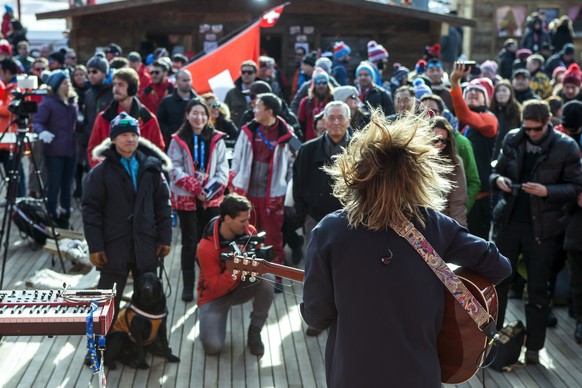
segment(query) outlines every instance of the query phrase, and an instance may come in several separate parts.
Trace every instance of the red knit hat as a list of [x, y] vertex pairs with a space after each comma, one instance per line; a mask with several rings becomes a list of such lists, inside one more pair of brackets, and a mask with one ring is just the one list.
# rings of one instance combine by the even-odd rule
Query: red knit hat
[[12, 52], [12, 48], [10, 44], [7, 40], [3, 39], [1, 39], [0, 42], [0, 53], [9, 54], [7, 55], [12, 56], [13, 50]]
[[575, 63], [572, 63], [568, 68], [564, 74], [562, 82], [562, 84], [574, 84], [579, 87], [582, 85], [582, 74], [579, 65]]
[[464, 92], [464, 97], [468, 91], [472, 89], [477, 89], [484, 93], [485, 99], [485, 103], [488, 107], [491, 98], [493, 94], [494, 88], [493, 84], [490, 79], [486, 78], [478, 78], [469, 82]]

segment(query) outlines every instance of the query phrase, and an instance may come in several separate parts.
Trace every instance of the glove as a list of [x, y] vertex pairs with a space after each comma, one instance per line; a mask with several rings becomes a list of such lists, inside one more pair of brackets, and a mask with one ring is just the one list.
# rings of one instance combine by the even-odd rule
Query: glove
[[46, 130], [43, 130], [39, 135], [40, 141], [41, 139], [44, 143], [49, 144], [52, 142], [55, 136], [54, 134]]
[[170, 253], [171, 247], [167, 245], [157, 244], [156, 251], [156, 255], [161, 258], [162, 258], [166, 256]]
[[100, 268], [104, 266], [108, 263], [108, 259], [105, 253], [106, 252], [101, 251], [101, 252], [90, 253], [90, 259], [91, 263], [97, 267], [98, 268]]

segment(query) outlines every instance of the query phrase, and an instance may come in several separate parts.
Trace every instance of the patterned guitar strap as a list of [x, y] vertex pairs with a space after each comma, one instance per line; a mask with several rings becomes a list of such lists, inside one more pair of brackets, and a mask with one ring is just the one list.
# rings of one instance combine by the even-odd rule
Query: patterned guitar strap
[[394, 231], [408, 242], [422, 257], [436, 275], [469, 315], [476, 323], [479, 328], [488, 338], [490, 344], [495, 340], [496, 334], [496, 321], [474, 297], [464, 284], [451, 270], [440, 256], [422, 234], [410, 221], [404, 221], [399, 224], [391, 226]]

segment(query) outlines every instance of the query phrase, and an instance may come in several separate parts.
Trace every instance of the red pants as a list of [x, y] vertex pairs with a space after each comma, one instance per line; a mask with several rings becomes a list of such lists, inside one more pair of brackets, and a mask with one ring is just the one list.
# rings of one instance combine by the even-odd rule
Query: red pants
[[285, 264], [285, 255], [283, 247], [283, 243], [282, 228], [284, 220], [284, 197], [272, 198], [268, 200], [265, 198], [259, 198], [248, 196], [249, 200], [252, 204], [250, 223], [254, 225], [258, 230], [262, 230], [266, 232], [266, 238], [265, 245], [269, 245], [273, 246], [275, 258], [273, 262], [280, 264]]

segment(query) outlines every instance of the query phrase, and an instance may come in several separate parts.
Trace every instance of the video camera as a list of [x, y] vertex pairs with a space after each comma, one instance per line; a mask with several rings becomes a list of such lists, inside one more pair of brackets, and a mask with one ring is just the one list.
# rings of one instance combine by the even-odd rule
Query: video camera
[[[236, 246], [246, 246], [245, 253], [249, 256], [255, 256], [258, 258], [263, 259], [270, 262], [275, 258], [273, 246], [258, 246], [264, 243], [266, 239], [266, 232], [262, 231], [256, 235], [244, 235], [239, 237], [232, 242], [225, 245], [225, 247], [228, 246], [232, 247], [233, 242]], [[223, 260], [229, 257], [233, 252], [240, 253], [234, 249], [230, 252], [221, 254], [221, 257]]]
[[24, 99], [29, 96], [40, 95], [47, 95], [47, 89], [37, 89], [37, 80], [36, 76], [18, 76], [17, 79], [18, 85], [18, 89], [13, 90], [11, 93], [14, 97], [8, 107], [9, 111], [21, 117], [27, 117], [37, 112], [38, 110], [38, 105], [36, 101], [28, 101]]

